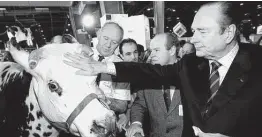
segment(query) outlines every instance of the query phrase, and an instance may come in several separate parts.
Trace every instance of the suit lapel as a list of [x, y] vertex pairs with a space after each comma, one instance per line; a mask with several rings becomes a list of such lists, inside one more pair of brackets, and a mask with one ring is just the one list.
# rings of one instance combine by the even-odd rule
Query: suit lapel
[[[203, 106], [204, 107], [208, 99], [209, 95], [209, 83], [208, 85], [209, 78], [209, 74], [210, 72], [208, 60], [203, 60], [198, 66], [198, 70], [199, 70], [196, 75], [197, 75], [196, 80], [195, 82], [194, 80], [194, 84], [197, 84], [193, 87], [196, 89], [198, 89], [198, 90], [197, 94], [195, 94], [198, 100], [199, 106], [199, 107], [201, 110]], [[200, 82], [200, 78], [202, 79]]]
[[237, 90], [241, 88], [248, 80], [248, 75], [246, 72], [250, 70], [251, 67], [249, 55], [247, 52], [241, 51], [239, 48], [239, 51], [236, 56], [231, 65], [219, 89], [219, 90], [213, 99], [210, 108], [208, 109], [207, 118], [211, 117], [212, 116], [220, 109], [224, 106], [237, 95]]
[[163, 91], [161, 90], [153, 93], [157, 95], [155, 95], [157, 101], [159, 104], [159, 105], [163, 111], [163, 112], [167, 113], [167, 109], [165, 103], [163, 95]]
[[173, 95], [171, 104], [170, 105], [169, 112], [168, 110], [168, 114], [169, 116], [179, 104], [181, 100], [180, 95], [180, 90], [176, 89]]

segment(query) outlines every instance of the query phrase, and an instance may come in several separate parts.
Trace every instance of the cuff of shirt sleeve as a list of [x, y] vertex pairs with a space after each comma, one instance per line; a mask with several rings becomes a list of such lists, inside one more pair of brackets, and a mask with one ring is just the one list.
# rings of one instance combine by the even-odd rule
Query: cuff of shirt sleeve
[[116, 69], [114, 63], [108, 63], [106, 64], [107, 66], [107, 73], [114, 75], [116, 75]]
[[136, 121], [131, 124], [137, 124], [141, 126], [142, 128], [142, 123], [138, 121]]

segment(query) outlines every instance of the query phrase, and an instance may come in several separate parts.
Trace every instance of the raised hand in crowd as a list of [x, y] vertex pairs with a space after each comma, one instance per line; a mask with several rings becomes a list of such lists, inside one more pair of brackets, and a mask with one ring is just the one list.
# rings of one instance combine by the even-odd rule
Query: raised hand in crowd
[[140, 135], [144, 136], [144, 133], [141, 125], [137, 123], [133, 123], [133, 125], [132, 123], [126, 132], [126, 137], [133, 137], [138, 134], [142, 134]]
[[218, 133], [205, 133], [202, 131], [197, 127], [193, 126], [193, 129], [196, 136], [201, 137], [228, 137], [230, 136], [226, 136]]

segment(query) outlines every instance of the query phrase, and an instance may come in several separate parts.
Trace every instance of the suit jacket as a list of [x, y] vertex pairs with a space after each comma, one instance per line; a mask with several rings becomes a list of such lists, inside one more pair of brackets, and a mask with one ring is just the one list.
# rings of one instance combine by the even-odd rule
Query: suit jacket
[[[262, 128], [262, 110], [260, 107], [262, 104], [262, 63], [258, 60], [262, 59], [262, 51], [260, 47], [248, 44], [239, 44], [240, 48], [229, 69], [216, 95], [213, 99], [210, 107], [206, 107], [210, 93], [208, 81], [209, 77], [209, 69], [208, 60], [191, 55], [185, 56], [181, 61], [176, 64], [165, 66], [145, 64], [125, 63], [116, 63], [117, 79], [121, 81], [128, 81], [140, 83], [142, 85], [146, 85], [160, 83], [167, 83], [175, 85], [179, 83], [181, 91], [181, 95], [184, 112], [184, 128], [182, 136], [189, 137], [187, 133], [192, 132], [192, 125], [199, 127], [204, 133], [219, 133], [230, 136], [239, 137], [256, 137], [261, 136]], [[203, 119], [201, 112], [207, 108], [207, 117]]]
[[138, 91], [137, 96], [131, 108], [131, 123], [138, 121], [142, 123], [145, 117], [145, 116], [149, 116], [149, 120], [150, 124], [146, 123], [143, 124], [143, 127], [148, 126], [150, 126], [149, 131], [149, 136], [152, 137], [181, 137], [183, 126], [183, 115], [179, 116], [179, 104], [181, 108], [180, 90], [176, 90], [173, 95], [169, 110], [167, 111], [163, 95], [162, 89], [160, 88], [158, 89], [147, 89]]

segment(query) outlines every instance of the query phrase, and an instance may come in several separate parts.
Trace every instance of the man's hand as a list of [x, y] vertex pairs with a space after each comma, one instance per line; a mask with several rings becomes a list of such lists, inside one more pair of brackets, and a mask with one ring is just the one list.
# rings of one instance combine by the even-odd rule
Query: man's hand
[[135, 137], [133, 136], [137, 133], [140, 133], [143, 137], [144, 135], [144, 133], [142, 128], [140, 124], [134, 123], [133, 122], [127, 130], [126, 133], [126, 137]]
[[123, 127], [124, 130], [129, 120], [125, 114], [120, 114], [119, 116], [119, 120], [117, 122], [117, 126], [119, 130], [119, 132], [121, 132]]
[[217, 133], [205, 133], [201, 131], [198, 127], [193, 126], [193, 129], [196, 136], [203, 137], [230, 137], [228, 136]]
[[64, 63], [73, 67], [76, 68], [81, 69], [77, 71], [76, 74], [80, 75], [91, 76], [96, 75], [100, 73], [105, 72], [107, 68], [106, 64], [101, 62], [95, 61], [90, 57], [82, 55], [83, 54], [74, 53], [76, 54], [67, 53], [64, 55], [64, 57], [71, 61], [64, 60]]

